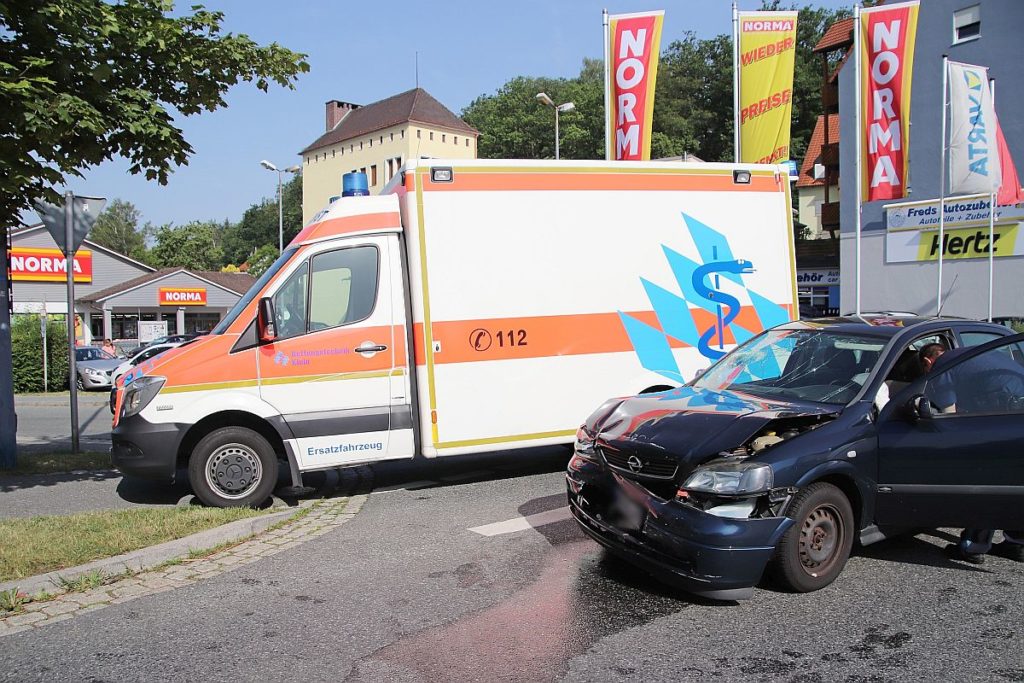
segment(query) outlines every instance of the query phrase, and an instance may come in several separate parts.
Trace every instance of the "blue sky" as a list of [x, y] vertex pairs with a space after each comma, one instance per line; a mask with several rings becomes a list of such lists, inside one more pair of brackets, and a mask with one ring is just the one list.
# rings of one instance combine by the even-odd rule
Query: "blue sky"
[[[129, 200], [140, 209], [144, 222], [183, 224], [192, 220], [237, 220], [254, 201], [276, 195], [276, 175], [259, 167], [260, 159], [269, 159], [280, 168], [299, 163], [298, 152], [324, 132], [324, 102], [334, 99], [366, 104], [415, 87], [415, 54], [419, 53], [419, 84], [457, 114], [478, 96], [493, 93], [513, 76], [571, 77], [577, 75], [584, 57], [602, 57], [601, 12], [605, 6], [612, 13], [665, 9], [662, 49], [689, 29], [702, 38], [731, 32], [731, 0], [676, 0], [669, 2], [586, 0], [523, 0], [513, 3], [471, 0], [360, 2], [348, 0], [205, 0], [206, 7], [225, 12], [225, 30], [247, 34], [261, 44], [275, 42], [309, 55], [310, 72], [299, 77], [295, 91], [274, 86], [267, 94], [243, 83], [227, 93], [228, 108], [177, 120], [195, 151], [189, 165], [177, 169], [166, 187], [127, 173], [128, 163], [118, 159], [86, 171], [84, 179], [73, 179], [69, 187], [77, 193]], [[852, 0], [798, 0], [799, 6], [852, 7]], [[761, 0], [739, 0], [740, 10], [758, 9]], [[178, 1], [177, 6], [185, 11], [191, 3]]]

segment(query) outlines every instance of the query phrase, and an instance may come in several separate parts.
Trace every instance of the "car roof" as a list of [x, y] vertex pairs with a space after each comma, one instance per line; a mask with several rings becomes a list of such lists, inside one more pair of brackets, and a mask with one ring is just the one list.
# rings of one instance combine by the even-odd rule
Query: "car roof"
[[1005, 333], [1006, 327], [988, 322], [954, 317], [931, 317], [884, 313], [868, 313], [860, 315], [847, 315], [794, 321], [780, 325], [775, 329], [787, 329], [796, 330], [819, 329], [837, 333], [864, 334], [881, 337], [893, 337], [908, 329], [913, 328], [923, 332], [933, 329], [954, 328], [991, 328]]

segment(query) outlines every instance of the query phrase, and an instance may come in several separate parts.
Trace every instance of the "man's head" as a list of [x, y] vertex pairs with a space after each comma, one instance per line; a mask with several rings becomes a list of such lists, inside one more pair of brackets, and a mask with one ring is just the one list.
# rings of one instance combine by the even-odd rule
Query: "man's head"
[[935, 362], [946, 350], [945, 346], [939, 343], [930, 343], [920, 349], [918, 355], [921, 367], [924, 372], [929, 372], [932, 368]]

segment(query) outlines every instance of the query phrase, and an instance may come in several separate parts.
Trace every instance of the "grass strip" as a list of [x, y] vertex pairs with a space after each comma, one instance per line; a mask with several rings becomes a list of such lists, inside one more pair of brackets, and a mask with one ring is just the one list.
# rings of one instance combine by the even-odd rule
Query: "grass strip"
[[220, 509], [199, 507], [181, 508], [143, 508], [0, 520], [0, 581], [8, 581], [75, 566], [95, 560], [113, 556], [176, 539], [240, 519], [262, 515], [264, 511], [241, 508]]
[[109, 452], [83, 452], [78, 454], [64, 453], [34, 454], [29, 455], [23, 454], [18, 457], [18, 464], [14, 469], [6, 470], [0, 470], [0, 477], [9, 475], [47, 474], [69, 472], [79, 470], [104, 470], [113, 469]]

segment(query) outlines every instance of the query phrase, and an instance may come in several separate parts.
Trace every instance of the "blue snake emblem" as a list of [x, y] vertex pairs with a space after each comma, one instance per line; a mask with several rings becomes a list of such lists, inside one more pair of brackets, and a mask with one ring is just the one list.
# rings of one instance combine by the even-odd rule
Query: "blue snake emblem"
[[[714, 273], [725, 272], [736, 274], [748, 274], [753, 272], [753, 263], [743, 258], [729, 261], [713, 261], [698, 267], [692, 275], [692, 284], [697, 293], [704, 298], [716, 304], [717, 312], [717, 323], [703, 332], [698, 341], [698, 349], [706, 357], [715, 361], [726, 354], [721, 349], [724, 345], [724, 329], [729, 326], [738, 315], [741, 309], [741, 303], [737, 298], [717, 289], [720, 285], [718, 276], [715, 275], [714, 289], [705, 284], [705, 277]], [[719, 349], [710, 348], [710, 340], [717, 334]], [[723, 305], [728, 307], [728, 311], [723, 317]], [[717, 247], [713, 255], [717, 258]]]

